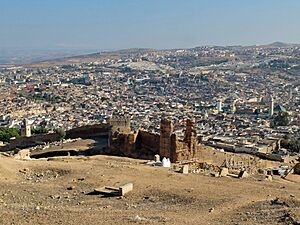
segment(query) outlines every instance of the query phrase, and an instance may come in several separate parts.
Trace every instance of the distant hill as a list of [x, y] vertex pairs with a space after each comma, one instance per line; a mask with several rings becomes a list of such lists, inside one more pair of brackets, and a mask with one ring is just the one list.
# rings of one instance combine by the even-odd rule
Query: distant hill
[[239, 50], [245, 48], [287, 48], [300, 47], [300, 44], [298, 44], [286, 43], [277, 41], [269, 44], [259, 45], [251, 45], [247, 46], [239, 45], [221, 46], [214, 45], [210, 46], [199, 46], [192, 48], [195, 49], [200, 49], [204, 47], [211, 47], [220, 49], [224, 49]]
[[273, 42], [273, 43], [265, 45], [262, 45], [258, 47], [273, 48], [287, 48], [296, 47], [300, 47], [300, 44], [285, 43], [283, 42]]
[[32, 50], [26, 49], [22, 50], [18, 50], [0, 49], [0, 65], [3, 64], [24, 65], [42, 61], [46, 61], [55, 59], [59, 58], [70, 57], [80, 55], [87, 54], [91, 52], [91, 50]]
[[[69, 52], [45, 52], [37, 54], [24, 54], [20, 56], [18, 55], [14, 56], [10, 54], [10, 57], [6, 58], [2, 55], [0, 58], [0, 65], [4, 64], [25, 65], [31, 67], [45, 67], [53, 65], [70, 64], [101, 61], [107, 59], [118, 59], [124, 57], [132, 56], [138, 54], [143, 54], [157, 51], [161, 50], [157, 50], [145, 48], [133, 48], [131, 49], [126, 49], [114, 51], [106, 51], [84, 54], [86, 53], [77, 51]], [[222, 49], [237, 49], [235, 50], [246, 48], [283, 48], [300, 47], [300, 44], [295, 44], [279, 42], [274, 42], [274, 43], [263, 45], [241, 46], [242, 45], [230, 46], [209, 46], [212, 47], [216, 47]], [[200, 46], [193, 49], [203, 48]], [[169, 49], [174, 51], [177, 49]]]
[[68, 57], [59, 58], [55, 59], [42, 61], [30, 64], [31, 67], [40, 67], [54, 65], [68, 64], [72, 64], [88, 62], [101, 61], [109, 58], [110, 59], [118, 59], [123, 57], [127, 57], [132, 55], [149, 53], [150, 52], [157, 51], [153, 49], [139, 48], [133, 48], [131, 49], [127, 49], [115, 51], [107, 51], [95, 53], [80, 55]]

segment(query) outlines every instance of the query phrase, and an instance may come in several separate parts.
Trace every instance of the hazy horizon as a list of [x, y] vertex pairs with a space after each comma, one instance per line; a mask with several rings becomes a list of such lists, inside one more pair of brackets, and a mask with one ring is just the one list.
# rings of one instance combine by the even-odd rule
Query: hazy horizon
[[88, 1], [78, 0], [47, 0], [43, 1], [31, 0], [24, 1], [18, 0], [11, 0], [0, 3], [0, 49], [15, 50], [19, 49], [44, 50], [81, 50], [86, 49], [93, 50], [115, 50], [133, 48], [152, 48], [156, 49], [187, 48], [211, 45], [223, 46], [242, 45], [255, 45], [266, 44], [278, 41], [288, 43], [300, 43], [300, 16], [298, 12], [300, 8], [300, 1], [294, 0], [287, 1], [275, 0], [255, 0], [249, 1], [231, 0], [227, 1], [211, 0], [191, 0], [187, 1], [179, 0], [147, 0], [143, 1], [133, 0], [92, 0]]
[[[19, 65], [50, 60], [76, 56], [85, 55], [96, 53], [125, 50], [127, 49], [131, 49], [133, 48], [115, 49], [86, 49], [60, 48], [62, 49], [56, 48], [35, 49], [27, 48], [20, 48], [16, 49], [4, 48], [0, 48], [0, 64], [4, 65], [11, 64]], [[239, 46], [256, 46], [274, 44], [278, 43], [289, 44], [296, 44], [300, 46], [300, 44], [296, 43], [288, 43], [277, 41], [270, 43], [265, 43], [253, 45], [229, 45], [225, 46], [219, 45], [206, 45], [207, 46], [218, 46], [222, 47]], [[172, 47], [174, 48], [156, 49], [154, 50], [188, 49], [189, 47], [184, 48], [180, 48]], [[189, 48], [202, 47], [205, 45], [197, 45], [198, 46], [193, 46]], [[133, 47], [140, 49], [147, 49], [142, 47]]]

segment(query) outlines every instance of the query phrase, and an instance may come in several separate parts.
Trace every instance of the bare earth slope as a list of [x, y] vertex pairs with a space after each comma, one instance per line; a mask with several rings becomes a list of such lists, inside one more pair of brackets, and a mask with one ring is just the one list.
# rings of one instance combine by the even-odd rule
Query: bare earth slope
[[[299, 224], [300, 210], [300, 185], [277, 178], [272, 182], [251, 178], [247, 179], [221, 178], [215, 178], [197, 174], [180, 174], [165, 168], [142, 165], [144, 161], [125, 158], [106, 156], [96, 156], [92, 157], [72, 157], [56, 158], [49, 161], [42, 160], [20, 161], [9, 158], [0, 157], [0, 224], [138, 224]], [[117, 197], [104, 197], [90, 194], [95, 188], [103, 186], [118, 186], [128, 182], [134, 182], [134, 190], [123, 198]]]

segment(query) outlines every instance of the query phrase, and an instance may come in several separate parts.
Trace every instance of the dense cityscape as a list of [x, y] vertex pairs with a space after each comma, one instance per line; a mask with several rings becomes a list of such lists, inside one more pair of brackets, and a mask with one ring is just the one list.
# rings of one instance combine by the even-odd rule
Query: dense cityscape
[[[80, 63], [61, 63], [57, 65], [41, 66], [15, 66], [2, 68], [0, 73], [1, 87], [1, 126], [20, 129], [25, 118], [33, 129], [51, 131], [60, 128], [67, 130], [81, 126], [108, 122], [112, 114], [127, 115], [130, 119], [133, 130], [142, 129], [158, 133], [161, 116], [172, 116], [179, 137], [183, 132], [183, 121], [187, 118], [194, 118], [199, 141], [205, 145], [236, 152], [260, 153], [273, 153], [280, 158], [295, 156], [299, 153], [299, 105], [300, 95], [299, 91], [300, 49], [299, 45], [290, 45], [282, 43], [275, 43], [264, 46], [200, 47], [189, 49], [163, 50], [135, 49], [113, 53], [108, 52], [89, 55]], [[277, 147], [280, 140], [282, 144], [280, 148]]]
[[[150, 49], [134, 49], [97, 53], [17, 65], [1, 65], [0, 70], [0, 182], [0, 207], [1, 211], [0, 224], [90, 224], [128, 224], [259, 224], [299, 224], [299, 212], [300, 136], [299, 102], [300, 98], [300, 45], [277, 43], [260, 46], [232, 46], [226, 47], [210, 46], [187, 49], [156, 50]], [[232, 198], [238, 208], [239, 214], [232, 205]]]
[[300, 225], [300, 28], [300, 0], [262, 0], [241, 1], [199, 0], [72, 0], [22, 0], [0, 1], [0, 225], [179, 225]]

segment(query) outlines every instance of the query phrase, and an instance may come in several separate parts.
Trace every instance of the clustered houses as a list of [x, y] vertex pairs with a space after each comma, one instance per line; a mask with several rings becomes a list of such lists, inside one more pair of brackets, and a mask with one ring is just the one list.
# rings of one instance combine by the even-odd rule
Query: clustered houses
[[[226, 150], [268, 154], [273, 153], [282, 156], [296, 154], [287, 149], [282, 149], [279, 142], [285, 135], [299, 136], [299, 102], [300, 98], [299, 85], [300, 63], [298, 59], [300, 54], [300, 49], [296, 46], [283, 46], [271, 45], [261, 47], [257, 46], [245, 47], [238, 46], [230, 47], [202, 47], [190, 49], [157, 51], [151, 50], [133, 50], [120, 54], [96, 54], [92, 57], [84, 58], [84, 62], [73, 64], [44, 67], [8, 67], [0, 69], [0, 126], [4, 126], [20, 128], [24, 118], [28, 119], [32, 128], [47, 128], [51, 130], [61, 127], [67, 130], [86, 125], [98, 123], [108, 123], [111, 115], [115, 113], [127, 115], [131, 122], [131, 130], [144, 130], [151, 133], [159, 133], [161, 127], [160, 118], [165, 115], [172, 117], [174, 121], [174, 131], [179, 139], [184, 140], [185, 118], [195, 118], [194, 130], [198, 132], [196, 139], [203, 144]], [[281, 111], [286, 111], [290, 116], [291, 122], [288, 126], [272, 127], [272, 121], [275, 115]], [[270, 117], [270, 102], [273, 97], [274, 115]], [[169, 143], [167, 139], [158, 141], [162, 146]]]

